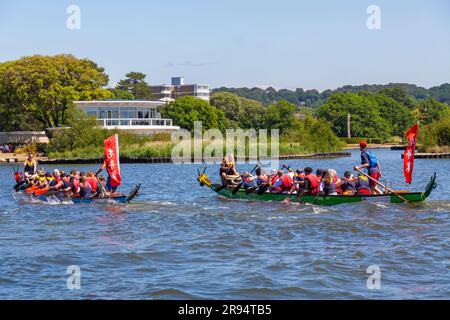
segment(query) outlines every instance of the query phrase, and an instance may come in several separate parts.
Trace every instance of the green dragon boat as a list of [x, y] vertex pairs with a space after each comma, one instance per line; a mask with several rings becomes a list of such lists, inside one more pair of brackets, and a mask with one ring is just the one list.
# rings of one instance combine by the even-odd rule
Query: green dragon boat
[[415, 203], [424, 201], [431, 194], [432, 190], [436, 188], [436, 173], [431, 177], [429, 182], [426, 187], [424, 192], [412, 192], [396, 191], [400, 196], [390, 193], [378, 195], [363, 195], [359, 194], [351, 195], [332, 195], [326, 196], [304, 195], [302, 197], [298, 197], [296, 193], [291, 194], [283, 193], [275, 193], [265, 192], [261, 194], [255, 193], [247, 193], [245, 189], [242, 188], [233, 194], [234, 186], [226, 187], [213, 183], [209, 180], [208, 175], [204, 173], [199, 173], [197, 180], [199, 181], [201, 186], [206, 186], [221, 196], [231, 199], [258, 201], [287, 201], [314, 204], [317, 205], [326, 205], [326, 206], [366, 201], [379, 201], [395, 203], [401, 203], [406, 202], [402, 199]]

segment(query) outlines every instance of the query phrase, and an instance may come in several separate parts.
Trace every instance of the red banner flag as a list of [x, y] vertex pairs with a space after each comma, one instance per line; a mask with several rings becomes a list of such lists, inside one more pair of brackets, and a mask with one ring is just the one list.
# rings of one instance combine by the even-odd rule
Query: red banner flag
[[408, 140], [408, 145], [405, 150], [404, 155], [404, 174], [406, 182], [406, 183], [411, 184], [412, 180], [412, 176], [414, 164], [414, 158], [417, 141], [418, 133], [418, 123], [417, 123], [411, 127], [408, 131], [406, 135], [406, 136]]
[[104, 153], [107, 171], [110, 177], [110, 183], [112, 187], [118, 187], [121, 183], [120, 169], [119, 158], [119, 150], [118, 135], [116, 134], [104, 140]]

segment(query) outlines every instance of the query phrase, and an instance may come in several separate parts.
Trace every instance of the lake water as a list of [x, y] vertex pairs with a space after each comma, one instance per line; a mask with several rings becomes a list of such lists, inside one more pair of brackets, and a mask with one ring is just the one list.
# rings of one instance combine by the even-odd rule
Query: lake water
[[[213, 299], [340, 299], [381, 298], [392, 299], [431, 298], [450, 299], [450, 250], [449, 246], [450, 178], [450, 160], [416, 160], [413, 188], [422, 191], [434, 171], [438, 172], [437, 188], [426, 202], [420, 205], [361, 203], [328, 207], [284, 203], [235, 201], [222, 199], [205, 187], [201, 188], [196, 179], [198, 165], [146, 164], [122, 164], [122, 172], [124, 183], [121, 189], [126, 192], [139, 182], [143, 183], [140, 196], [130, 205], [99, 204], [81, 205], [49, 205], [23, 202], [12, 197], [12, 166], [0, 165], [0, 299], [39, 299], [164, 299], [200, 298]], [[398, 188], [404, 188], [400, 151], [375, 150], [382, 163], [385, 178]], [[293, 166], [335, 168], [341, 173], [359, 162], [359, 153], [354, 151], [351, 158], [285, 161]], [[67, 286], [67, 267], [77, 265], [81, 270], [80, 289], [69, 290]], [[367, 286], [367, 268], [374, 265], [379, 266], [381, 289], [369, 290]], [[217, 182], [217, 165], [207, 171]], [[98, 169], [94, 166], [76, 166], [81, 169]], [[254, 167], [246, 164], [238, 169]]]

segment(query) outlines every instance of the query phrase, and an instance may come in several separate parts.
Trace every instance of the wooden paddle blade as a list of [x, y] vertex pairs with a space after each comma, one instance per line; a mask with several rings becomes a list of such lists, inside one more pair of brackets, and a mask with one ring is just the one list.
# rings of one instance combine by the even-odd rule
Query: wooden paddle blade
[[243, 184], [243, 182], [239, 183], [232, 191], [232, 194], [235, 194], [239, 191]]
[[220, 186], [214, 189], [215, 192], [219, 192], [228, 186], [224, 185], [221, 185], [223, 186]]
[[262, 185], [264, 186], [260, 186], [257, 192], [258, 195], [260, 195], [264, 193], [269, 187], [269, 185]]
[[246, 194], [249, 194], [255, 192], [257, 189], [257, 187], [251, 187], [245, 190]]
[[51, 190], [43, 194], [44, 196], [48, 197], [56, 195], [60, 192], [56, 190]]

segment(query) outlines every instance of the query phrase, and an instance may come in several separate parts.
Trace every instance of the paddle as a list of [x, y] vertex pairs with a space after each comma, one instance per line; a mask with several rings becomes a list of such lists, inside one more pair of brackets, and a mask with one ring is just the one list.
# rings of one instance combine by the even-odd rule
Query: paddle
[[[262, 195], [270, 186], [277, 175], [275, 174], [269, 182], [264, 185], [260, 186], [260, 187], [257, 192], [258, 195]], [[286, 166], [284, 163], [279, 170], [281, 170], [285, 168]]]
[[107, 196], [108, 193], [107, 192], [102, 182], [98, 179], [97, 175], [95, 175], [95, 177], [99, 186], [100, 186], [101, 191], [100, 196], [103, 197]]
[[[238, 192], [242, 185], [243, 185], [244, 181], [240, 182], [232, 191], [232, 194], [236, 194]], [[254, 167], [250, 173], [251, 174], [260, 166], [258, 162], [255, 167]], [[242, 180], [242, 175], [240, 175], [240, 176]]]
[[361, 170], [356, 167], [354, 167], [354, 170], [365, 176], [371, 180], [372, 181], [379, 185], [384, 189], [388, 191], [396, 196], [402, 200], [407, 203], [416, 205], [416, 203], [414, 203], [401, 196], [397, 193], [393, 191], [393, 190], [389, 188]]

